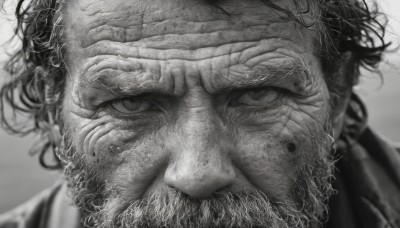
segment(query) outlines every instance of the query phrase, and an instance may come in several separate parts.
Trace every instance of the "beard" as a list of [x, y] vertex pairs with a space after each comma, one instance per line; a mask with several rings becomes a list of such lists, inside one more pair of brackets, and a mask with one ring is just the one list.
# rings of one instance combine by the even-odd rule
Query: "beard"
[[333, 176], [334, 164], [331, 153], [333, 146], [333, 139], [327, 132], [320, 139], [313, 138], [307, 147], [314, 155], [311, 161], [305, 162], [297, 176], [291, 180], [289, 197], [285, 199], [277, 199], [273, 196], [269, 196], [258, 190], [233, 190], [225, 189], [214, 193], [207, 197], [199, 199], [192, 198], [181, 192], [166, 186], [145, 198], [134, 201], [122, 198], [116, 188], [106, 189], [105, 182], [98, 177], [95, 169], [86, 163], [84, 155], [76, 152], [69, 134], [64, 135], [63, 145], [58, 154], [64, 165], [64, 171], [74, 203], [80, 210], [82, 217], [82, 224], [86, 227], [144, 227], [187, 228], [196, 227], [203, 228], [263, 227], [281, 228], [286, 227], [290, 228], [297, 227], [321, 227], [328, 212], [327, 201], [334, 192], [330, 182]]

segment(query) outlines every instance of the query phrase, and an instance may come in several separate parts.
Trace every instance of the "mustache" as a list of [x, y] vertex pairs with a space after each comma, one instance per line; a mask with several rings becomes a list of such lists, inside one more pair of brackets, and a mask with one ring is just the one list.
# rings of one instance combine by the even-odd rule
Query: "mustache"
[[[125, 205], [116, 209], [105, 206], [103, 210], [96, 214], [94, 220], [102, 221], [101, 227], [161, 227], [192, 228], [233, 227], [309, 227], [305, 225], [310, 223], [309, 219], [298, 210], [297, 210], [294, 202], [275, 202], [261, 191], [246, 189], [235, 191], [227, 189], [216, 192], [205, 198], [198, 199], [192, 198], [177, 190], [165, 186], [161, 190], [156, 192], [145, 198], [124, 204], [125, 200], [113, 197], [104, 205]], [[113, 216], [109, 217], [110, 211], [114, 211]]]
[[330, 183], [334, 168], [334, 159], [328, 155], [332, 145], [333, 139], [327, 133], [325, 138], [318, 142], [313, 142], [310, 148], [321, 151], [309, 164], [305, 164], [298, 176], [292, 181], [290, 196], [285, 199], [278, 199], [273, 196], [269, 196], [256, 189], [242, 189], [238, 190], [226, 189], [216, 192], [206, 198], [197, 199], [189, 197], [183, 193], [171, 188], [164, 186], [147, 197], [134, 201], [119, 194], [117, 188], [106, 189], [104, 181], [97, 177], [97, 173], [90, 165], [86, 164], [84, 155], [76, 152], [72, 142], [67, 140], [59, 154], [64, 164], [64, 172], [69, 184], [70, 193], [74, 200], [74, 204], [79, 208], [83, 216], [82, 223], [85, 227], [165, 227], [184, 228], [199, 227], [271, 227], [275, 228], [288, 227], [321, 227], [321, 221], [327, 214], [327, 201], [334, 192]]

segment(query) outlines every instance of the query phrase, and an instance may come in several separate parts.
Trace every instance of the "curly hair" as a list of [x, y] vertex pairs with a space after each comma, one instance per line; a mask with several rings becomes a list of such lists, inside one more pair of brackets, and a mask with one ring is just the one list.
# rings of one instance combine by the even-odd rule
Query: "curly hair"
[[[66, 0], [19, 0], [14, 12], [18, 21], [15, 30], [15, 36], [23, 42], [20, 48], [13, 54], [5, 65], [5, 69], [11, 77], [1, 86], [0, 95], [1, 125], [10, 133], [24, 136], [33, 132], [41, 136], [37, 145], [31, 150], [39, 155], [40, 164], [46, 168], [55, 169], [60, 168], [60, 162], [55, 154], [55, 150], [58, 144], [62, 129], [61, 104], [63, 96], [66, 72], [66, 64], [63, 59], [65, 47], [63, 24], [63, 10]], [[316, 54], [320, 59], [327, 83], [331, 93], [339, 94], [342, 89], [337, 81], [344, 80], [349, 89], [358, 81], [361, 67], [371, 71], [376, 70], [384, 52], [390, 44], [384, 40], [386, 23], [386, 18], [379, 10], [375, 2], [371, 9], [364, 0], [306, 0], [308, 7], [301, 11], [297, 0], [292, 0], [297, 9], [295, 11], [282, 8], [268, 0], [259, 0], [279, 12], [283, 13], [303, 26], [312, 27], [303, 21], [301, 16], [310, 11], [311, 6], [316, 8], [316, 22], [322, 25], [322, 29], [318, 30], [319, 47]], [[351, 57], [346, 60], [347, 66], [344, 79], [338, 79], [337, 69], [341, 66], [346, 55]], [[45, 154], [54, 154], [54, 160], [50, 162]], [[6, 105], [10, 106], [13, 115], [7, 114]], [[217, 6], [218, 1], [208, 1]], [[230, 14], [219, 7], [225, 13]]]

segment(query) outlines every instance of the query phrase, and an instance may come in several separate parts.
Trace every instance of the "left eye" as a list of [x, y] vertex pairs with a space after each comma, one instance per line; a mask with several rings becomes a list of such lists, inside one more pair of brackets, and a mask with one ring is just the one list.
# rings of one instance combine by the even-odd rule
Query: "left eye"
[[243, 105], [256, 106], [264, 106], [268, 105], [278, 99], [280, 94], [277, 90], [272, 88], [267, 88], [269, 89], [262, 89], [251, 91], [246, 92], [239, 96], [239, 97], [236, 102], [239, 104]]
[[121, 99], [123, 100], [116, 101], [111, 104], [111, 107], [115, 110], [121, 113], [126, 114], [135, 114], [150, 110], [153, 106], [153, 105], [149, 100], [135, 99]]

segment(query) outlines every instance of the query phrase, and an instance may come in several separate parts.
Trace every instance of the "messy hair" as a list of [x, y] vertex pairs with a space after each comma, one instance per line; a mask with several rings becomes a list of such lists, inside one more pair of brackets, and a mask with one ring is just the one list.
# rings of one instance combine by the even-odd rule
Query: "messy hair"
[[[65, 53], [66, 43], [64, 39], [63, 14], [65, 0], [19, 0], [15, 10], [17, 21], [14, 37], [19, 38], [22, 44], [17, 51], [12, 54], [4, 68], [10, 75], [1, 87], [0, 96], [1, 123], [3, 128], [11, 133], [24, 136], [33, 132], [40, 136], [38, 144], [31, 151], [38, 154], [41, 165], [47, 168], [60, 168], [60, 163], [56, 156], [53, 161], [46, 160], [46, 154], [55, 155], [55, 149], [58, 145], [62, 129], [61, 104], [63, 98], [66, 76], [66, 64], [63, 58]], [[307, 13], [315, 7], [316, 18], [322, 29], [317, 30], [317, 40], [319, 44], [316, 52], [321, 62], [328, 86], [332, 93], [338, 93], [341, 89], [337, 82], [344, 81], [349, 89], [357, 82], [361, 67], [371, 71], [376, 70], [384, 52], [389, 45], [384, 39], [385, 34], [386, 18], [379, 10], [375, 2], [371, 7], [363, 0], [305, 0], [308, 6], [306, 9], [292, 10], [285, 9], [273, 3], [269, 0], [260, 0], [280, 13], [289, 17], [303, 26], [317, 27], [303, 21], [301, 15]], [[336, 70], [343, 64], [347, 64], [346, 71], [340, 74]], [[218, 7], [218, 1], [208, 1], [227, 13], [223, 8]], [[292, 0], [295, 6], [299, 6], [297, 0]], [[5, 108], [7, 104], [11, 109], [11, 113]], [[339, 79], [341, 74], [345, 77]]]

